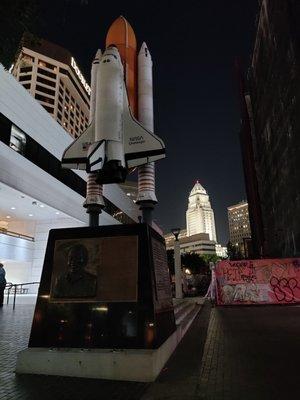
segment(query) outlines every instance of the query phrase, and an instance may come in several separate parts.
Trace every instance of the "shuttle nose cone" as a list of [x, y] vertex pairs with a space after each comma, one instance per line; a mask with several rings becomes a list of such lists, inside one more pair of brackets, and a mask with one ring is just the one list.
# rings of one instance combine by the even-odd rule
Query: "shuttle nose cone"
[[143, 42], [138, 55], [139, 59], [142, 57], [148, 59], [150, 62], [151, 60], [151, 55], [147, 45], [145, 42]]
[[110, 46], [108, 47], [107, 47], [104, 53], [102, 58], [102, 62], [104, 62], [108, 59], [111, 61], [118, 61], [121, 65], [121, 60], [119, 52], [116, 46]]

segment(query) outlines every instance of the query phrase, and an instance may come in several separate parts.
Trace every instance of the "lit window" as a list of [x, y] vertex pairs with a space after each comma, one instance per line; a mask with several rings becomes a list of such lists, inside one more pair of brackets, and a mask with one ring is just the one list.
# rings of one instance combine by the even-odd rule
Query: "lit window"
[[25, 148], [26, 142], [26, 137], [24, 133], [19, 129], [16, 126], [12, 125], [11, 132], [10, 143], [10, 147], [17, 152], [23, 154]]

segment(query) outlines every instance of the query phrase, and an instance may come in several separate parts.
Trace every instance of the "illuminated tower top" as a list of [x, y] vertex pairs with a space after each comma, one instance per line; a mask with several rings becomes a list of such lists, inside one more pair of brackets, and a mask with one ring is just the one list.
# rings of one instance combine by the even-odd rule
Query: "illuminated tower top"
[[197, 181], [194, 186], [190, 193], [188, 201], [188, 208], [186, 212], [187, 236], [189, 236], [200, 233], [208, 233], [211, 240], [217, 241], [216, 238], [216, 234], [214, 217], [214, 213], [210, 203], [209, 197], [207, 192], [201, 184]]

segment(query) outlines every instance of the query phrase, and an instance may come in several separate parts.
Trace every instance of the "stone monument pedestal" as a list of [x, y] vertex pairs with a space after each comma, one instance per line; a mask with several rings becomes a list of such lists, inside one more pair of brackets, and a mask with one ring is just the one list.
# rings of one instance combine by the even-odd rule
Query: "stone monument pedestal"
[[146, 224], [125, 225], [61, 229], [50, 231], [41, 280], [32, 326], [28, 349], [19, 354], [16, 373], [42, 374], [139, 381], [153, 381], [179, 342], [176, 330], [164, 239], [155, 231]]

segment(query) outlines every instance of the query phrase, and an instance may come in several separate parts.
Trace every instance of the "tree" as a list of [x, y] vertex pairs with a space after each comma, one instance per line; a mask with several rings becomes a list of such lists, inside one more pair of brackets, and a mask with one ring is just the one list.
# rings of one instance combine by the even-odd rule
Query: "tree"
[[181, 255], [181, 262], [183, 267], [188, 268], [191, 272], [193, 274], [198, 274], [202, 273], [203, 274], [207, 274], [209, 271], [209, 267], [205, 260], [204, 261], [203, 257], [196, 253], [191, 252], [193, 253], [185, 253]]
[[233, 244], [229, 241], [227, 245], [227, 253], [230, 260], [237, 260], [243, 258], [243, 257], [238, 247]]
[[211, 262], [215, 263], [220, 260], [220, 257], [215, 254], [204, 254], [200, 257], [202, 257], [208, 266], [210, 262]]

